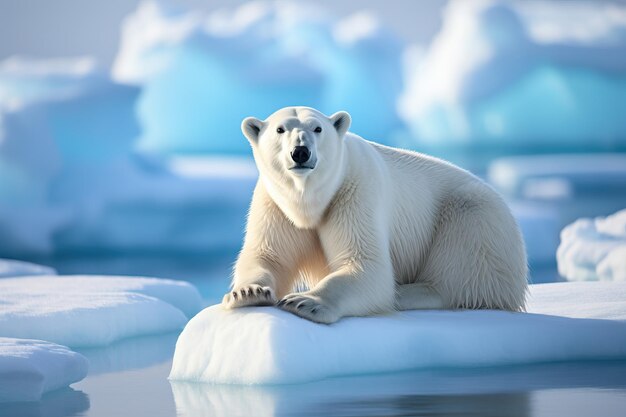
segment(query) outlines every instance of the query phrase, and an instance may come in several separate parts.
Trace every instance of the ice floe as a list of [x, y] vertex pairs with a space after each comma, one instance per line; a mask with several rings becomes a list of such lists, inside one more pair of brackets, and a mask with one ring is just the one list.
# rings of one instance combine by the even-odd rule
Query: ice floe
[[329, 326], [312, 323], [275, 308], [251, 308], [229, 311], [218, 305], [205, 309], [191, 320], [178, 340], [170, 378], [174, 380], [187, 380], [234, 384], [276, 384], [302, 382], [336, 376], [439, 367], [466, 367], [508, 365], [570, 360], [626, 358], [626, 283], [558, 283], [546, 285], [532, 285], [528, 313], [479, 310], [473, 311], [408, 311], [387, 316], [364, 318], [347, 318]]
[[38, 340], [19, 339], [0, 337], [0, 402], [38, 401], [44, 393], [68, 386], [73, 383], [82, 380], [87, 374], [88, 363], [85, 357], [65, 347], [54, 343]]
[[182, 329], [185, 324], [202, 306], [202, 300], [196, 288], [186, 282], [154, 278], [99, 276], [38, 276], [34, 277], [8, 278], [0, 280], [0, 303], [3, 307], [0, 311], [0, 335], [11, 337], [41, 339], [73, 347], [103, 346], [128, 337], [170, 332]]
[[52, 268], [47, 266], [16, 260], [4, 259], [0, 259], [0, 278], [7, 277], [27, 276], [34, 275], [56, 275], [56, 271]]

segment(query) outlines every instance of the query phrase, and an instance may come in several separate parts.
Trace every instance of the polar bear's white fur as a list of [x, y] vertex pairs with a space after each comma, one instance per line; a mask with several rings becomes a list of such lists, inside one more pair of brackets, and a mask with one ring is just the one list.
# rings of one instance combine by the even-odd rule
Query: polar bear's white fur
[[[370, 142], [348, 132], [351, 119], [347, 113], [340, 112], [328, 117], [310, 107], [290, 107], [279, 110], [264, 121], [249, 117], [242, 122], [242, 130], [250, 142], [260, 175], [251, 204], [244, 244], [234, 270], [232, 291], [225, 295], [223, 305], [229, 308], [253, 305], [277, 305], [304, 318], [323, 323], [332, 323], [345, 316], [362, 316], [398, 309], [432, 309], [491, 308], [517, 311], [524, 309], [527, 280], [526, 254], [519, 230], [506, 204], [493, 189], [468, 172], [442, 160], [414, 152], [397, 149]], [[301, 166], [294, 162], [295, 146], [307, 147], [310, 157]], [[305, 286], [307, 291], [292, 292]]]

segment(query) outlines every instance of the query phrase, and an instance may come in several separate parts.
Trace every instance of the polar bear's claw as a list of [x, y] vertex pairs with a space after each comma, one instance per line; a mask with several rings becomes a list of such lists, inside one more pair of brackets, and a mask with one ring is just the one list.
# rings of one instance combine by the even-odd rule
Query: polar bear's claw
[[331, 308], [322, 302], [323, 301], [317, 297], [304, 293], [294, 293], [286, 296], [278, 302], [277, 307], [294, 314], [302, 318], [319, 323], [329, 324], [336, 321], [341, 317]]
[[235, 290], [225, 295], [222, 301], [222, 305], [227, 309], [250, 306], [266, 306], [275, 304], [275, 299], [272, 288], [264, 287], [255, 284], [251, 284], [240, 289]]

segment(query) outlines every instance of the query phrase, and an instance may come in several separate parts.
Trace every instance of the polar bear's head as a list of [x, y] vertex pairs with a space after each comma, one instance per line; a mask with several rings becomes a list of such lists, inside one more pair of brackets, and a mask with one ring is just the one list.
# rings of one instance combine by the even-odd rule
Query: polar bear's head
[[329, 117], [314, 109], [306, 107], [288, 107], [277, 111], [264, 121], [251, 117], [246, 118], [242, 123], [242, 131], [251, 144], [257, 166], [261, 174], [274, 181], [289, 185], [303, 186], [307, 182], [319, 182], [327, 179], [341, 168], [343, 153], [342, 141], [351, 123], [350, 115], [345, 112], [338, 112]]

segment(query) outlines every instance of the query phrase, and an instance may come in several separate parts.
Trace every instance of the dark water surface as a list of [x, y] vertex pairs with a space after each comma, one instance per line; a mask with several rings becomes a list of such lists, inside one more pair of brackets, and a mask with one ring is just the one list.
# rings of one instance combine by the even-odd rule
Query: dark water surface
[[[626, 416], [626, 361], [609, 361], [537, 364], [525, 366], [463, 369], [436, 369], [388, 374], [335, 378], [310, 383], [279, 386], [226, 386], [192, 383], [171, 382], [167, 381], [177, 334], [166, 334], [124, 340], [107, 347], [78, 350], [90, 360], [90, 372], [87, 378], [69, 388], [46, 394], [39, 403], [17, 403], [0, 405], [0, 416], [97, 416], [101, 417], [130, 416], [461, 416]], [[229, 282], [229, 270], [235, 254], [226, 253], [209, 259], [146, 257], [127, 259], [99, 257], [61, 258], [43, 262], [56, 267], [61, 273], [87, 273], [155, 276], [188, 280], [197, 285], [208, 304], [219, 301]]]

